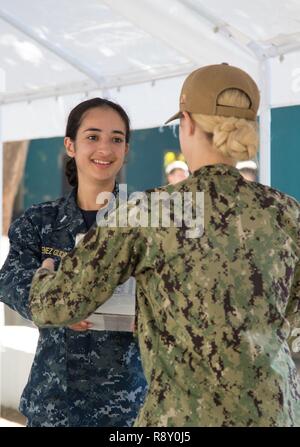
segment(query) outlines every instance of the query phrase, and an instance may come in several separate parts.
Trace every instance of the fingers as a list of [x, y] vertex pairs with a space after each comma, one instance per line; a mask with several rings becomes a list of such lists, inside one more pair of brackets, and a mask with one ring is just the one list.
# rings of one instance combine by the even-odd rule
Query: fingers
[[92, 323], [86, 320], [83, 320], [83, 321], [67, 326], [72, 330], [82, 332], [89, 330], [93, 325]]
[[52, 258], [49, 258], [45, 259], [42, 263], [41, 267], [44, 268], [48, 269], [49, 270], [54, 271], [54, 260]]

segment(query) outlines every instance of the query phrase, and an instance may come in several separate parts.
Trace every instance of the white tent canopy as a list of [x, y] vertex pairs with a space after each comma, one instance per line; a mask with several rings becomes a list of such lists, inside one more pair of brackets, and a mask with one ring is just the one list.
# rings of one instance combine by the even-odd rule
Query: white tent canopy
[[300, 2], [296, 0], [285, 0], [283, 9], [281, 0], [209, 0], [140, 0], [42, 0], [0, 0], [0, 99], [3, 120], [2, 137], [3, 141], [63, 135], [66, 114], [73, 105], [85, 97], [101, 95], [117, 100], [129, 110], [134, 128], [143, 128], [161, 125], [167, 116], [176, 110], [179, 90], [186, 73], [201, 65], [226, 61], [245, 69], [261, 84], [261, 71], [264, 61], [268, 61], [270, 81], [269, 104], [275, 106], [300, 103]]
[[[179, 92], [184, 78], [193, 68], [212, 63], [228, 62], [248, 71], [258, 82], [262, 95], [260, 115], [261, 130], [261, 180], [265, 183], [270, 183], [270, 107], [300, 104], [300, 0], [268, 0], [178, 0], [42, 0], [0, 0], [0, 104], [2, 120], [0, 135], [2, 141], [58, 136], [64, 134], [66, 117], [71, 108], [85, 98], [96, 96], [108, 97], [120, 103], [128, 111], [135, 129], [159, 126], [177, 110]], [[2, 159], [0, 148], [0, 177]]]

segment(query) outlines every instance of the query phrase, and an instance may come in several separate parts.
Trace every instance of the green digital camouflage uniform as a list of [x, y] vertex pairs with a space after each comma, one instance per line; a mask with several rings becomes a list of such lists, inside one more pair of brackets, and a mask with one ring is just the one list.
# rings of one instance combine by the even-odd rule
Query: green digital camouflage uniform
[[160, 191], [205, 191], [205, 221], [204, 234], [197, 238], [187, 237], [187, 228], [116, 227], [90, 231], [78, 248], [65, 257], [56, 273], [41, 268], [36, 274], [31, 289], [31, 307], [33, 318], [38, 325], [64, 325], [83, 320], [111, 295], [115, 287], [133, 275], [137, 281], [137, 294], [138, 334], [144, 368], [149, 386], [148, 394], [136, 421], [136, 426], [300, 426], [300, 382], [291, 354], [288, 341], [291, 330], [300, 327], [300, 205], [293, 199], [271, 188], [244, 180], [235, 168], [224, 165], [202, 167], [182, 183], [160, 189]]

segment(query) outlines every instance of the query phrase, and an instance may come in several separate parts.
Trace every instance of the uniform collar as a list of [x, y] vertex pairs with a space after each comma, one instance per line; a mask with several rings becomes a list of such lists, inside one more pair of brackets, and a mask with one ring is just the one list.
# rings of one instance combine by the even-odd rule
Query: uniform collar
[[75, 187], [67, 196], [64, 201], [62, 206], [60, 207], [58, 212], [55, 230], [60, 230], [64, 228], [72, 226], [73, 227], [84, 227], [84, 221], [81, 213], [79, 208], [78, 208], [76, 200], [77, 190]]
[[217, 163], [219, 164], [207, 165], [202, 167], [196, 170], [192, 175], [192, 176], [197, 177], [209, 177], [213, 175], [226, 175], [233, 176], [238, 178], [242, 177], [238, 169], [233, 166], [225, 164]]

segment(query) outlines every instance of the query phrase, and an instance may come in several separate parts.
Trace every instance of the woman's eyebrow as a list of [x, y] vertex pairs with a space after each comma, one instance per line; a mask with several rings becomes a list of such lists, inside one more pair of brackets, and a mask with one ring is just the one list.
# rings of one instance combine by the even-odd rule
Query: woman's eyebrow
[[[96, 128], [89, 128], [83, 131], [86, 132], [91, 131], [102, 132], [102, 129]], [[115, 133], [120, 134], [124, 136], [125, 136], [125, 133], [123, 131], [119, 130], [112, 130], [111, 134], [112, 133]]]

